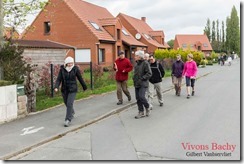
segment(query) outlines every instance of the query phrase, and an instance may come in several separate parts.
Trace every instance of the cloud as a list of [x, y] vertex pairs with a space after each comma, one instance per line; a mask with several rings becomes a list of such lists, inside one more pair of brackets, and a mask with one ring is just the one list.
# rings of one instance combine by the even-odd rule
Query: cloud
[[91, 3], [107, 8], [115, 17], [121, 12], [123, 13], [139, 19], [142, 17], [146, 17], [148, 24], [155, 30], [163, 30], [165, 34], [167, 41], [174, 38], [176, 34], [184, 33], [195, 34], [202, 34], [207, 22], [208, 17], [212, 21], [219, 19], [220, 22], [225, 21], [227, 16], [230, 16], [231, 12], [233, 6], [235, 6], [239, 14], [240, 12], [240, 1], [238, 0], [225, 1], [219, 0], [181, 0], [154, 0], [150, 1], [146, 0], [105, 0], [85, 0]]

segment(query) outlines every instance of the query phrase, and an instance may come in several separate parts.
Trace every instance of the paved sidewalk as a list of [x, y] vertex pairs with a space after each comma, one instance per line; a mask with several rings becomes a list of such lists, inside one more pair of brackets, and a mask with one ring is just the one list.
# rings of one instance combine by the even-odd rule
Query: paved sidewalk
[[[111, 115], [122, 111], [136, 104], [134, 91], [134, 87], [129, 87], [132, 97], [132, 101], [128, 102], [126, 97], [123, 94], [124, 98], [124, 105], [116, 105], [117, 102], [116, 93], [115, 91], [106, 94], [98, 95], [85, 99], [76, 101], [74, 105], [75, 111], [76, 112], [75, 117], [69, 127], [64, 127], [65, 107], [64, 105], [57, 106], [47, 110], [33, 114], [28, 115], [27, 117], [3, 124], [0, 125], [0, 131], [2, 132], [0, 138], [0, 159], [6, 160], [20, 153], [22, 153], [45, 143], [59, 138], [70, 132], [75, 131], [83, 127], [87, 126]], [[205, 68], [199, 68], [198, 76], [196, 77], [200, 78], [209, 74], [210, 73], [221, 69], [221, 66], [215, 65], [213, 66], [208, 66]], [[163, 78], [163, 85], [164, 93], [174, 88], [173, 87], [171, 82], [171, 78]], [[182, 96], [184, 96], [185, 90], [183, 86]], [[135, 115], [137, 112], [135, 110]]]

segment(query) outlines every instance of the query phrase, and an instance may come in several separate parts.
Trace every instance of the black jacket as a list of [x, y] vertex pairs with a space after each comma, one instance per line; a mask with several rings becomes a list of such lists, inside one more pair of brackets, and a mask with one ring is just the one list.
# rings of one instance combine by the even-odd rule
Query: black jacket
[[152, 84], [162, 82], [162, 78], [164, 77], [165, 73], [165, 72], [161, 64], [156, 61], [155, 62], [150, 64], [150, 65], [152, 72], [152, 76], [149, 80]]
[[60, 68], [60, 70], [55, 84], [55, 88], [58, 88], [60, 84], [61, 83], [62, 83], [61, 90], [62, 93], [68, 93], [77, 92], [78, 90], [76, 77], [77, 77], [79, 81], [82, 86], [83, 90], [86, 90], [87, 88], [87, 87], [81, 75], [79, 68], [76, 66], [75, 65], [69, 73], [64, 67], [64, 65], [63, 64]]
[[178, 78], [182, 77], [183, 69], [184, 69], [184, 65], [183, 61], [179, 60], [178, 62], [178, 60], [174, 62], [172, 66], [172, 76], [176, 76]]
[[147, 61], [143, 60], [139, 60], [135, 66], [134, 70], [134, 74], [133, 79], [135, 89], [136, 88], [145, 87], [147, 88], [149, 84], [149, 81], [148, 81], [152, 75], [152, 74], [149, 63]]

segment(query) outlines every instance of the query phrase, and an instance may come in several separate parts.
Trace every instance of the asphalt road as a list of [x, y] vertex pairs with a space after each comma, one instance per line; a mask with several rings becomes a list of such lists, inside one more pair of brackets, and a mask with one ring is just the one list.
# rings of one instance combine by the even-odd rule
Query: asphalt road
[[164, 94], [165, 103], [163, 107], [160, 107], [155, 97], [154, 108], [150, 116], [140, 119], [133, 119], [137, 112], [137, 107], [133, 106], [124, 111], [109, 117], [86, 127], [80, 129], [74, 132], [71, 132], [60, 138], [12, 158], [10, 160], [20, 159], [21, 160], [172, 160], [240, 160], [240, 69], [240, 61], [233, 61], [232, 66], [220, 66], [212, 73], [197, 80], [195, 95], [189, 99], [186, 99], [186, 95], [185, 86], [183, 86], [182, 93], [180, 97], [175, 96], [173, 89]]

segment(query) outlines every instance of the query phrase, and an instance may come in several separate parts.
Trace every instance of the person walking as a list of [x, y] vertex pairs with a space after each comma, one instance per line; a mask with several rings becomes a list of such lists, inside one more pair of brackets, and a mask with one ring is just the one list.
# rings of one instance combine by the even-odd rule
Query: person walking
[[123, 104], [123, 101], [122, 90], [127, 97], [129, 102], [130, 100], [131, 102], [131, 95], [128, 89], [127, 81], [128, 79], [128, 74], [131, 70], [132, 72], [133, 67], [129, 59], [125, 58], [125, 55], [123, 51], [122, 51], [120, 52], [119, 53], [119, 58], [115, 60], [114, 65], [114, 69], [116, 72], [115, 79], [116, 77], [117, 91], [117, 98], [118, 100], [117, 105], [119, 105]]
[[153, 107], [152, 102], [153, 104], [154, 90], [156, 90], [157, 98], [160, 105], [161, 106], [163, 106], [164, 101], [163, 97], [162, 82], [162, 78], [164, 77], [165, 73], [165, 72], [162, 66], [159, 62], [158, 63], [153, 55], [150, 55], [149, 58], [150, 62], [150, 66], [152, 73], [152, 75], [150, 79], [149, 80], [149, 93], [148, 97], [149, 99], [150, 109], [154, 108]]
[[175, 89], [175, 95], [180, 96], [181, 91], [182, 75], [184, 67], [184, 63], [181, 59], [181, 55], [179, 54], [175, 57], [177, 58], [175, 62], [173, 63], [172, 68], [172, 74], [171, 72], [172, 77], [172, 81], [174, 85]]
[[73, 118], [75, 113], [74, 110], [73, 105], [78, 89], [77, 82], [76, 78], [77, 78], [82, 86], [84, 91], [88, 88], [87, 87], [82, 77], [80, 72], [79, 67], [75, 66], [74, 63], [74, 59], [71, 57], [67, 57], [64, 62], [64, 65], [61, 65], [57, 79], [55, 85], [54, 91], [57, 92], [60, 85], [60, 83], [62, 83], [61, 88], [62, 95], [64, 103], [66, 106], [66, 113], [64, 126], [67, 127], [69, 126], [71, 121]]
[[144, 51], [140, 50], [139, 50], [135, 52], [135, 58], [136, 64], [134, 68], [134, 73], [133, 80], [135, 89], [135, 93], [137, 102], [138, 110], [139, 111], [137, 116], [134, 117], [137, 119], [141, 118], [145, 116], [144, 111], [144, 106], [146, 110], [146, 116], [149, 116], [150, 114], [149, 104], [145, 96], [145, 93], [147, 89], [149, 84], [149, 80], [152, 75], [152, 74], [149, 63], [148, 61], [144, 60]]
[[[195, 61], [193, 60], [193, 56], [192, 54], [188, 54], [187, 56], [187, 60], [189, 61], [186, 61], [184, 67], [183, 71], [182, 76], [185, 76], [186, 82], [187, 98], [188, 100], [190, 97], [190, 92], [191, 94], [193, 97], [195, 93], [195, 87], [194, 89], [195, 83], [195, 81], [197, 73], [197, 65]], [[193, 91], [191, 92], [189, 91]]]

